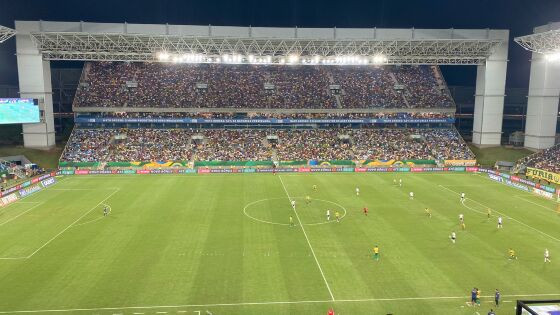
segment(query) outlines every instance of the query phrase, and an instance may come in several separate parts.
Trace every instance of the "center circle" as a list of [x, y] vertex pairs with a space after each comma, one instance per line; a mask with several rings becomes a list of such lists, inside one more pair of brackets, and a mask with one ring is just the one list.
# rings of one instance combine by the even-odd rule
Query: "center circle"
[[[267, 198], [254, 201], [247, 204], [243, 209], [244, 215], [258, 222], [276, 225], [284, 225], [288, 227], [289, 223], [283, 223], [278, 221], [288, 222], [274, 217], [287, 217], [291, 212], [290, 200], [296, 200], [296, 210], [299, 217], [303, 224], [309, 226], [325, 224], [336, 222], [334, 214], [337, 210], [332, 208], [338, 208], [342, 214], [340, 219], [344, 218], [348, 211], [341, 205], [332, 201], [314, 198], [310, 198], [310, 203], [306, 202], [306, 198], [302, 197], [293, 197], [288, 200], [288, 197], [279, 197], [277, 198]], [[331, 220], [326, 220], [326, 210], [331, 210]], [[311, 217], [311, 222], [307, 223], [305, 219]], [[290, 212], [287, 212], [288, 208]]]

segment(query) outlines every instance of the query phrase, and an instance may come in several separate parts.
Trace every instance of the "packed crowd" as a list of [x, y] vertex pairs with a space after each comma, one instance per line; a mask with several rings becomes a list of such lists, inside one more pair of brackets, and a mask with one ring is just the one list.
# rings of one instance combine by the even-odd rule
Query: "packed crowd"
[[537, 153], [528, 156], [519, 161], [520, 163], [526, 166], [540, 169], [550, 171], [556, 173], [560, 173], [560, 144], [557, 145]]
[[[75, 99], [75, 107], [122, 107], [205, 108], [293, 108], [297, 109], [310, 108], [324, 109], [347, 108], [445, 108], [454, 107], [451, 98], [436, 77], [437, 68], [429, 66], [388, 66], [384, 67], [332, 66], [231, 65], [209, 64], [186, 64], [95, 62], [85, 64], [83, 79], [78, 88]], [[336, 85], [340, 86], [339, 96], [334, 95], [330, 89]]]
[[196, 148], [196, 159], [200, 161], [237, 161], [241, 160], [264, 161], [271, 159], [271, 150], [266, 138], [266, 132], [257, 130], [228, 130], [218, 129], [216, 130], [207, 130], [202, 133], [205, 140], [200, 143]]
[[363, 129], [260, 130], [248, 129], [240, 130], [218, 129], [208, 129], [196, 131], [188, 129], [115, 129], [111, 130], [91, 129], [75, 129], [62, 157], [63, 161], [81, 162], [96, 161], [150, 161], [189, 160], [212, 161], [247, 160], [270, 160], [275, 158], [279, 160], [351, 160], [380, 159], [384, 160], [429, 159], [473, 159], [474, 155], [454, 129]]
[[156, 119], [167, 118], [184, 118], [207, 119], [267, 119], [271, 118], [282, 119], [405, 119], [454, 118], [454, 113], [423, 112], [408, 113], [404, 112], [389, 113], [385, 112], [355, 113], [280, 113], [273, 112], [269, 113], [250, 112], [246, 113], [220, 112], [122, 112], [114, 112], [110, 113], [104, 112], [94, 112], [92, 113], [77, 113], [77, 117], [96, 117], [119, 118], [152, 118]]

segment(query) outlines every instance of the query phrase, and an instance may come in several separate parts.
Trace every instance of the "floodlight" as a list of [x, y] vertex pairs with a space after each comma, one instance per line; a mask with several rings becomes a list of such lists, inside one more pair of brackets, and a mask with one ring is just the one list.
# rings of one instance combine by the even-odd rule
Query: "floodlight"
[[294, 54], [293, 54], [289, 56], [289, 62], [291, 63], [295, 63], [299, 61], [299, 56]]
[[552, 62], [560, 60], [560, 52], [556, 52], [552, 53], [549, 53], [545, 54], [545, 59], [548, 61]]
[[158, 53], [158, 56], [157, 56], [160, 61], [164, 61], [168, 60], [170, 56], [169, 55], [167, 52], [163, 51]]
[[388, 60], [388, 58], [384, 55], [380, 54], [373, 56], [373, 63], [376, 64], [382, 64], [387, 62]]

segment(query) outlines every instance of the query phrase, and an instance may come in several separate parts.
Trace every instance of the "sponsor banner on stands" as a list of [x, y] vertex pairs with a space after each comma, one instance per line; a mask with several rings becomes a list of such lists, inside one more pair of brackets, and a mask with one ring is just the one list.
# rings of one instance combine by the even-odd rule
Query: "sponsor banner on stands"
[[39, 182], [39, 178], [33, 178], [31, 181], [32, 184], [34, 184], [38, 182]]
[[366, 168], [355, 168], [355, 172], [365, 172], [369, 169]]
[[475, 166], [476, 164], [476, 160], [444, 160], [444, 165], [447, 166]]
[[44, 186], [42, 187], [47, 187], [55, 183], [56, 181], [54, 177], [51, 177], [42, 181], [41, 180], [41, 184]]
[[22, 198], [29, 195], [42, 189], [43, 188], [39, 185], [36, 185], [31, 187], [23, 189], [22, 189], [18, 191], [19, 194]]
[[367, 169], [366, 167], [366, 172], [389, 172], [389, 168], [381, 167], [368, 167]]
[[2, 196], [8, 195], [22, 188], [22, 186], [21, 185], [17, 185], [12, 187], [11, 187], [5, 190], [4, 191], [2, 195], [4, 195]]
[[22, 188], [24, 188], [30, 186], [32, 183], [32, 181], [27, 181], [21, 184]]
[[446, 169], [441, 167], [430, 167], [426, 168], [423, 168], [423, 171], [426, 172], [435, 172], [446, 171]]
[[57, 175], [74, 175], [75, 173], [75, 171], [73, 170], [62, 170], [58, 172], [57, 171]]
[[503, 182], [503, 178], [497, 175], [492, 174], [488, 174], [488, 177], [493, 180], [499, 182]]
[[205, 174], [210, 173], [210, 169], [208, 168], [198, 168], [197, 171], [197, 173], [201, 174]]
[[455, 118], [420, 118], [372, 119], [278, 119], [274, 118], [268, 119], [204, 119], [182, 118], [120, 118], [98, 117], [82, 117], [75, 118], [75, 123], [162, 123], [185, 124], [197, 123], [200, 124], [277, 124], [326, 123], [330, 124], [335, 123], [379, 124], [408, 123], [449, 123], [451, 124], [455, 122]]
[[151, 169], [151, 174], [172, 174], [177, 173], [178, 170], [168, 169], [153, 169], [152, 171]]
[[342, 170], [342, 172], [354, 172], [354, 168], [350, 167], [343, 167]]
[[527, 167], [526, 175], [527, 177], [536, 178], [542, 179], [556, 184], [560, 184], [560, 174], [535, 168]]
[[136, 174], [136, 171], [131, 169], [126, 169], [122, 170], [117, 170], [117, 174]]
[[413, 167], [412, 169], [411, 167], [411, 172], [423, 172], [424, 170], [423, 168], [419, 168]]
[[0, 206], [5, 206], [18, 200], [18, 198], [17, 194], [11, 194], [4, 197], [0, 198]]
[[537, 184], [531, 181], [521, 178], [520, 177], [518, 181], [524, 184], [534, 187], [535, 187], [539, 184]]
[[299, 170], [295, 168], [259, 168], [255, 170], [257, 171], [255, 172], [262, 173], [271, 173], [275, 171], [278, 173], [283, 173], [296, 172]]
[[505, 182], [505, 184], [525, 191], [530, 192], [531, 190], [530, 188], [522, 184], [515, 182], [512, 181], [508, 179], [506, 179]]
[[194, 169], [180, 169], [178, 173], [196, 173], [196, 170]]
[[252, 168], [247, 168], [243, 169], [243, 172], [246, 173], [255, 173], [256, 171], [256, 169]]
[[85, 175], [89, 174], [89, 170], [76, 170], [75, 173], [77, 175]]
[[450, 167], [446, 169], [449, 171], [456, 172], [464, 172], [466, 171], [466, 167]]
[[88, 174], [116, 174], [116, 171], [110, 170], [90, 170]]
[[243, 171], [240, 169], [216, 169], [212, 168], [211, 170], [210, 168], [210, 173], [240, 173]]
[[308, 168], [302, 167], [298, 169], [298, 172], [311, 172], [311, 168]]
[[139, 169], [141, 170], [136, 170], [136, 173], [139, 174], [150, 174], [150, 170], [144, 169]]
[[534, 193], [540, 196], [550, 199], [554, 199], [555, 197], [555, 195], [553, 193], [542, 190], [535, 187], [534, 189], [533, 187], [533, 193]]

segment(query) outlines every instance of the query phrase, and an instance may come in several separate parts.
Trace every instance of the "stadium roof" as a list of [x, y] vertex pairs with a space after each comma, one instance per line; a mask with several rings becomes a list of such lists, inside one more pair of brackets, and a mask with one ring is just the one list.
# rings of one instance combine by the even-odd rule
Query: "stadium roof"
[[544, 26], [539, 27], [535, 28], [535, 32], [534, 34], [518, 37], [514, 39], [517, 43], [527, 50], [534, 52], [543, 54], [558, 53], [560, 52], [560, 21], [555, 23], [551, 23]]
[[0, 24], [0, 43], [2, 43], [10, 38], [16, 34], [16, 31], [7, 27], [1, 26]]
[[508, 41], [508, 31], [483, 29], [475, 30], [453, 29], [381, 29], [377, 28], [363, 29], [333, 28], [281, 28], [147, 24], [27, 21], [16, 21], [16, 30], [29, 34], [45, 60], [152, 61], [253, 63], [346, 64], [380, 63], [385, 64], [480, 64], [490, 56], [498, 46]]

